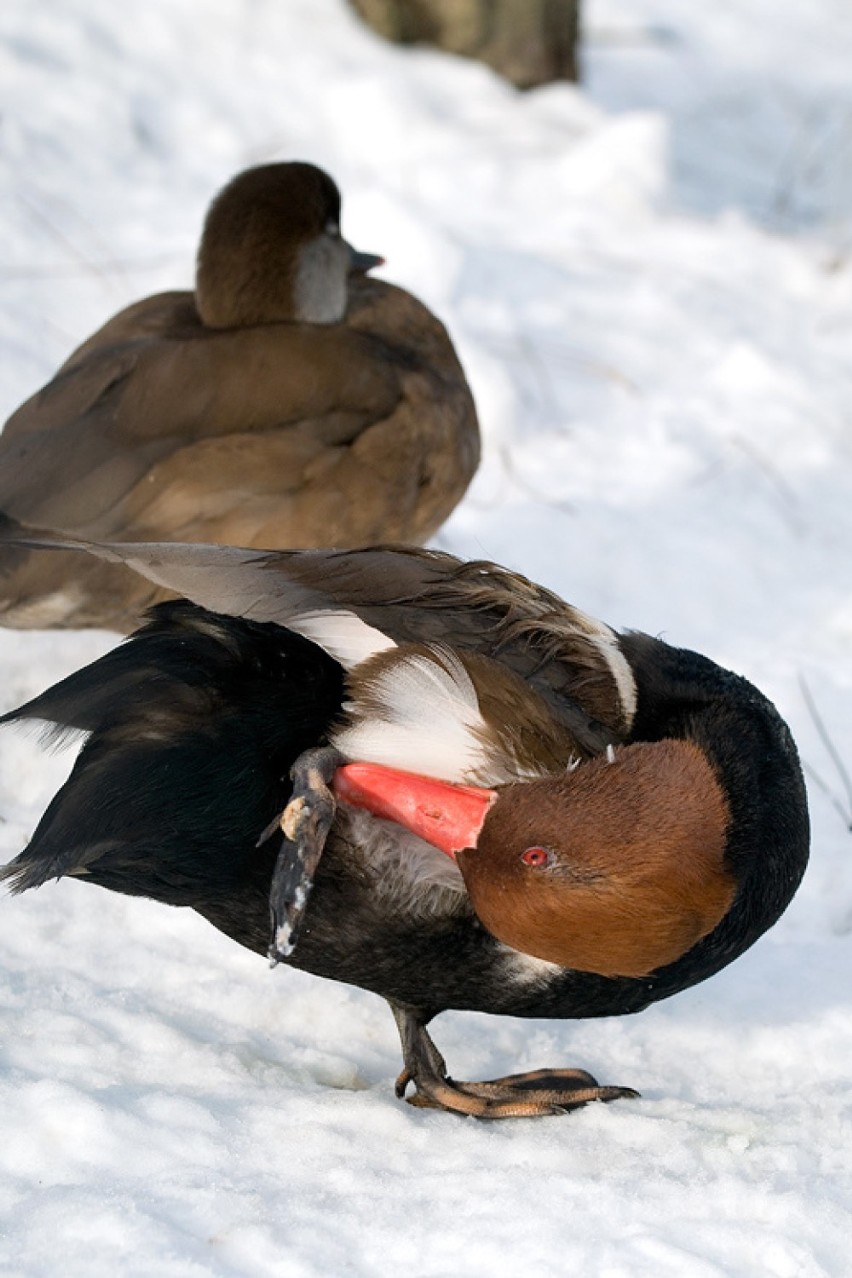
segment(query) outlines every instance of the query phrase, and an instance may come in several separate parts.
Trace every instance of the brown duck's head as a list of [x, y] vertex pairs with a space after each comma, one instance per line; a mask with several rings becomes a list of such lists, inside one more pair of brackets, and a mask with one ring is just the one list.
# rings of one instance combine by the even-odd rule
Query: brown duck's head
[[338, 772], [339, 797], [403, 824], [457, 859], [476, 915], [494, 936], [523, 953], [569, 968], [612, 976], [641, 977], [674, 961], [715, 928], [732, 905], [736, 884], [724, 860], [730, 813], [720, 784], [705, 754], [692, 742], [666, 740], [627, 746], [608, 759], [600, 756], [559, 777], [517, 783], [487, 790], [412, 777], [370, 765], [349, 765]]
[[324, 171], [309, 163], [293, 162], [259, 166], [240, 173], [214, 198], [206, 217], [199, 250], [196, 277], [196, 302], [201, 321], [210, 328], [227, 328], [294, 321], [322, 324], [341, 321], [346, 310], [348, 275], [382, 264], [383, 258], [355, 251], [340, 235], [341, 196], [335, 183]]

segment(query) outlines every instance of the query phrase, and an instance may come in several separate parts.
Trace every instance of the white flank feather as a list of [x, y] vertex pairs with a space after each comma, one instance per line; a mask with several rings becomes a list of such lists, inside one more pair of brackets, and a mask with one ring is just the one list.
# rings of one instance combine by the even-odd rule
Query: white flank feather
[[287, 619], [286, 624], [288, 628], [314, 642], [343, 665], [345, 669], [351, 669], [375, 654], [398, 646], [387, 635], [363, 621], [357, 614], [347, 611], [323, 611], [303, 614]]
[[486, 762], [481, 733], [485, 730], [474, 685], [462, 663], [448, 650], [435, 648], [432, 655], [408, 654], [370, 681], [370, 697], [379, 704], [368, 717], [358, 718], [334, 736], [333, 744], [349, 759], [383, 765], [451, 781], [464, 781]]

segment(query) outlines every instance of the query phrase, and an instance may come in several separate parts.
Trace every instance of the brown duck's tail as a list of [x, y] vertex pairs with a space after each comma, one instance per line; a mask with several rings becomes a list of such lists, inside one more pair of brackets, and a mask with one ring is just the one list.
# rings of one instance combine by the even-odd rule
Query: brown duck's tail
[[24, 524], [0, 510], [0, 546], [10, 546], [24, 549], [36, 547], [59, 549], [85, 548], [87, 543], [54, 530]]

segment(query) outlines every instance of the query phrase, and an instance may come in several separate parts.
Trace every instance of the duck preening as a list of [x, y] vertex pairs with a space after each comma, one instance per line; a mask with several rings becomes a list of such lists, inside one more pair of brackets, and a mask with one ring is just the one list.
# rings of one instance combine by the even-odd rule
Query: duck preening
[[15, 890], [65, 875], [197, 910], [222, 931], [259, 954], [377, 992], [389, 1002], [401, 1034], [404, 1063], [397, 1094], [414, 1085], [413, 1103], [488, 1117], [544, 1114], [636, 1093], [599, 1084], [582, 1070], [547, 1069], [477, 1084], [452, 1080], [425, 1026], [442, 1010], [453, 1008], [524, 1017], [582, 1018], [635, 1012], [709, 977], [741, 954], [780, 917], [802, 878], [808, 855], [808, 817], [801, 769], [789, 731], [770, 702], [748, 682], [701, 656], [640, 633], [619, 634], [521, 576], [492, 565], [406, 548], [291, 553], [166, 544], [89, 546], [88, 553], [126, 565], [187, 598], [158, 606], [144, 627], [109, 654], [4, 717], [7, 723], [31, 718], [88, 734], [69, 779], [50, 804], [27, 849], [2, 872]]
[[[275, 163], [238, 174], [211, 203], [200, 241], [195, 292], [168, 292], [144, 299], [117, 314], [70, 356], [51, 381], [11, 416], [0, 439], [0, 511], [13, 525], [44, 526], [69, 536], [109, 540], [192, 540], [281, 547], [362, 546], [385, 540], [420, 543], [432, 536], [460, 500], [479, 462], [479, 437], [475, 409], [465, 377], [444, 326], [411, 293], [365, 275], [383, 259], [355, 251], [340, 235], [341, 196], [331, 177], [309, 163]], [[0, 625], [20, 627], [134, 627], [161, 592], [124, 568], [79, 556], [44, 556], [7, 548], [0, 558]]]

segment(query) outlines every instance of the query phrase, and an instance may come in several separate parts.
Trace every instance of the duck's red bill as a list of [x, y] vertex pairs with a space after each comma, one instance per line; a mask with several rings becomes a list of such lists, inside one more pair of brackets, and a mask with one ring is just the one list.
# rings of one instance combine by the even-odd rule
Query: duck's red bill
[[455, 784], [375, 764], [353, 763], [342, 766], [335, 774], [333, 786], [337, 798], [352, 806], [367, 810], [376, 816], [397, 822], [451, 857], [460, 850], [475, 847], [486, 815], [497, 797], [496, 791]]

